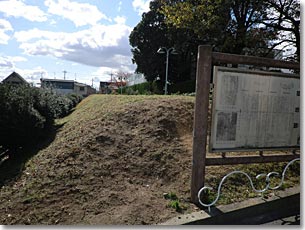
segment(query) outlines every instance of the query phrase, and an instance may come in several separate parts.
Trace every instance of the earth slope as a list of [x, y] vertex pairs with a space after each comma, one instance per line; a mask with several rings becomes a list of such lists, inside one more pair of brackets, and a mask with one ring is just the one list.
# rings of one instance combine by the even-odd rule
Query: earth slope
[[[83, 100], [71, 115], [58, 122], [63, 124], [52, 143], [27, 162], [24, 170], [19, 178], [9, 183], [1, 189], [0, 223], [5, 224], [156, 224], [176, 215], [176, 211], [168, 206], [169, 201], [164, 199], [163, 193], [175, 192], [181, 203], [189, 200], [190, 176], [191, 168], [190, 137], [191, 136], [194, 98], [190, 97], [182, 97], [95, 95]], [[193, 205], [188, 205], [184, 208], [192, 209]]]
[[[78, 224], [85, 225], [92, 224], [96, 225], [109, 224], [121, 225], [130, 224], [156, 224], [161, 223], [179, 214], [170, 204], [170, 200], [164, 198], [164, 194], [175, 194], [179, 200], [180, 212], [189, 213], [197, 209], [190, 201], [190, 188], [192, 153], [192, 133], [194, 102], [194, 97], [180, 96], [131, 96], [109, 95], [92, 95], [80, 103], [72, 114], [57, 121], [58, 129], [53, 140], [27, 161], [18, 175], [8, 180], [3, 180], [8, 174], [10, 158], [5, 162], [0, 162], [0, 186], [0, 224]], [[237, 166], [211, 166], [206, 169], [206, 184], [216, 189], [222, 177], [233, 170], [242, 170], [254, 177], [259, 174], [274, 171], [281, 173], [286, 163], [273, 163], [268, 164]], [[218, 203], [230, 203], [261, 195], [252, 192], [247, 178], [237, 177], [228, 180], [222, 191], [221, 199]], [[288, 176], [284, 187], [289, 187], [299, 183], [299, 167], [296, 165]], [[263, 187], [266, 182], [260, 181]]]

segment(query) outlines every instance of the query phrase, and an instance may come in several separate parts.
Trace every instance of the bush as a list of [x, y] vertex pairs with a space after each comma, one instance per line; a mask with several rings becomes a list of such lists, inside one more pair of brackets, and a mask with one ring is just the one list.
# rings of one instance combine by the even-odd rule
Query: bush
[[44, 126], [46, 119], [33, 107], [34, 101], [35, 90], [32, 91], [29, 86], [23, 86], [1, 85], [0, 88], [0, 109], [1, 113], [0, 118], [0, 145], [12, 148], [16, 147], [23, 146], [32, 139], [34, 140], [36, 136]]
[[190, 93], [196, 92], [195, 91], [196, 80], [190, 80], [186, 81], [177, 83], [174, 84], [169, 87], [170, 93], [177, 94], [177, 93], [181, 94]]
[[158, 94], [162, 94], [162, 87], [160, 84], [160, 82], [155, 81], [153, 82], [146, 82], [139, 84], [126, 87], [123, 88], [122, 91], [123, 94], [134, 95], [145, 95]]
[[82, 96], [72, 93], [70, 94], [67, 95], [67, 96], [72, 102], [73, 107], [75, 107], [83, 98]]
[[[151, 82], [147, 82], [131, 86], [125, 87], [122, 89], [122, 93], [125, 94], [132, 95], [136, 95], [141, 94], [139, 95], [156, 94], [164, 94], [164, 85], [165, 84], [160, 81], [155, 81]], [[194, 80], [190, 80], [182, 82], [176, 83], [172, 85], [168, 85], [168, 89], [170, 94], [187, 94], [194, 93], [195, 91], [195, 87], [196, 81]]]
[[66, 96], [58, 95], [50, 89], [35, 88], [27, 85], [20, 85], [0, 84], [0, 146], [9, 149], [15, 149], [33, 144], [49, 130], [54, 123], [54, 119], [60, 117], [67, 115], [80, 99], [78, 96], [72, 96], [73, 100]]

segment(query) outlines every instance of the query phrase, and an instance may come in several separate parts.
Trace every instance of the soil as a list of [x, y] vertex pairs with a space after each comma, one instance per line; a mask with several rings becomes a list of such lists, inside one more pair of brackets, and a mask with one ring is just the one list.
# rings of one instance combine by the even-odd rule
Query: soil
[[[163, 193], [175, 192], [181, 202], [189, 201], [190, 191], [191, 153], [191, 138], [193, 110], [193, 99], [186, 99], [156, 98], [122, 105], [114, 107], [111, 115], [100, 109], [101, 114], [93, 114], [98, 119], [83, 119], [79, 122], [72, 119], [65, 124], [57, 134], [54, 141], [45, 149], [41, 151], [29, 161], [19, 178], [2, 187], [0, 199], [0, 224], [142, 224], [156, 224], [176, 215], [176, 210], [167, 206], [169, 201], [163, 198]], [[74, 113], [84, 114], [89, 110], [83, 110], [81, 104]], [[112, 98], [111, 103], [117, 104], [117, 96], [108, 96]], [[194, 209], [194, 205], [189, 205], [188, 209]]]
[[[5, 225], [16, 224], [108, 225], [133, 225], [158, 224], [178, 215], [177, 211], [184, 213], [189, 213], [199, 209], [190, 202], [190, 189], [192, 157], [192, 133], [194, 102], [194, 97], [181, 97], [135, 96], [95, 95], [85, 99], [70, 116], [57, 122], [62, 125], [51, 143], [26, 162], [20, 175], [10, 180], [5, 181], [0, 191], [0, 223]], [[171, 201], [165, 198], [167, 194], [175, 194], [178, 198], [179, 209], [175, 209], [169, 205]], [[206, 176], [213, 177], [218, 175], [210, 173], [216, 168], [209, 168]]]

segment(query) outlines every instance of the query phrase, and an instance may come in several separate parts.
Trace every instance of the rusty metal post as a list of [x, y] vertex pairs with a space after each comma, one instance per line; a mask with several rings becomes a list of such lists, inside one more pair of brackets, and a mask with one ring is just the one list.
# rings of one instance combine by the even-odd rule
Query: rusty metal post
[[196, 76], [196, 89], [195, 110], [194, 114], [193, 135], [193, 158], [192, 167], [191, 190], [191, 199], [194, 204], [199, 204], [199, 200], [197, 195], [199, 191], [204, 185], [205, 170], [206, 148], [207, 137], [208, 123], [208, 118], [209, 96], [211, 75], [212, 61], [212, 47], [204, 45], [198, 47], [197, 71]]

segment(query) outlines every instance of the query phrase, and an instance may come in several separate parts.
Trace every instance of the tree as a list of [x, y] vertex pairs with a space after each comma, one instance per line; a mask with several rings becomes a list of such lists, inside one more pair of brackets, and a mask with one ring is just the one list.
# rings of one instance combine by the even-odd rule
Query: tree
[[162, 12], [166, 17], [166, 22], [178, 28], [184, 28], [193, 29], [194, 32], [204, 44], [210, 44], [214, 46], [216, 51], [240, 54], [248, 54], [264, 56], [268, 53], [268, 49], [269, 41], [275, 38], [276, 34], [273, 28], [262, 27], [261, 23], [266, 14], [264, 1], [260, 0], [179, 0], [163, 0]]
[[136, 72], [143, 73], [148, 81], [153, 81], [159, 79], [163, 82], [165, 81], [165, 62], [166, 58], [165, 55], [159, 54], [156, 51], [161, 47], [173, 47], [178, 51], [179, 55], [171, 55], [169, 59], [169, 81], [172, 83], [184, 81], [189, 79], [195, 76], [194, 64], [196, 61], [197, 48], [198, 44], [195, 39], [196, 35], [190, 30], [182, 28], [175, 28], [166, 24], [165, 21], [165, 16], [160, 11], [162, 4], [162, 0], [155, 0], [150, 3], [150, 11], [142, 15], [142, 19], [130, 34], [129, 40], [132, 47], [133, 58], [133, 62], [137, 64]]
[[162, 0], [162, 6], [160, 12], [165, 15], [166, 19], [166, 24], [172, 26], [176, 28], [182, 28], [190, 30], [194, 33], [194, 37], [198, 43], [204, 43], [217, 44], [222, 42], [226, 35], [218, 32], [225, 31], [229, 23], [230, 13], [229, 11], [225, 11], [226, 7], [220, 7], [226, 2], [221, 0], [191, 0], [187, 1], [179, 0]]
[[268, 11], [264, 18], [263, 24], [268, 28], [271, 28], [278, 31], [279, 40], [274, 42], [272, 46], [274, 48], [281, 46], [284, 51], [286, 47], [293, 45], [296, 49], [295, 53], [292, 53], [288, 58], [300, 62], [300, 1], [296, 0], [268, 0], [266, 1]]
[[120, 88], [120, 92], [122, 95], [122, 88], [127, 85], [126, 84], [128, 80], [128, 79], [132, 74], [127, 72], [119, 71], [115, 74], [116, 77], [114, 79], [117, 87]]

